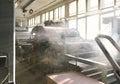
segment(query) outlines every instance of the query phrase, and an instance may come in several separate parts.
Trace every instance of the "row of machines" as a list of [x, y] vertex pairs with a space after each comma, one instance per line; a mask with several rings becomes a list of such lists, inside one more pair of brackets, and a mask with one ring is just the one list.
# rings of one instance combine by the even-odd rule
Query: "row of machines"
[[[107, 77], [106, 79], [106, 75], [107, 71], [105, 71], [106, 64], [98, 61], [96, 60], [91, 60], [95, 58], [98, 59], [99, 59], [98, 54], [99, 56], [98, 50], [95, 49], [95, 45], [94, 47], [91, 43], [84, 40], [80, 37], [79, 33], [76, 32], [76, 30], [74, 30], [67, 32], [61, 33], [60, 31], [60, 35], [57, 33], [56, 34], [56, 30], [52, 31], [49, 29], [46, 30], [44, 27], [40, 26], [37, 26], [33, 28], [29, 35], [29, 38], [24, 40], [22, 39], [21, 41], [20, 39], [16, 41], [16, 50], [17, 60], [21, 62], [25, 61], [31, 65], [38, 65], [42, 66], [43, 70], [41, 71], [47, 71], [43, 73], [47, 73], [45, 74], [55, 73], [69, 71], [75, 71], [82, 72], [82, 70], [85, 71], [79, 66], [79, 62], [85, 64], [92, 66], [98, 67], [99, 68], [103, 71], [101, 80], [106, 83]], [[103, 46], [99, 38], [104, 38], [110, 40], [113, 45], [119, 50], [119, 48], [117, 44], [116, 45], [114, 40], [111, 41], [111, 39], [113, 39], [108, 36], [101, 35], [97, 37], [95, 39], [98, 44], [99, 48], [100, 47], [104, 54], [110, 62], [110, 63], [113, 67], [113, 71], [114, 71], [117, 78], [119, 81], [119, 69], [120, 71], [119, 65], [111, 56]], [[74, 63], [71, 64], [70, 61], [73, 61], [74, 59]], [[57, 32], [61, 30], [57, 29]]]

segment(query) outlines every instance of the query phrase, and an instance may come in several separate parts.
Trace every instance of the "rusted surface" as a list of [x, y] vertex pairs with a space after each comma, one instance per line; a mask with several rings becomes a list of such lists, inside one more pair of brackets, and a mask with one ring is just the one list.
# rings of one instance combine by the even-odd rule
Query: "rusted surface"
[[50, 75], [47, 76], [47, 83], [50, 84], [105, 84], [101, 82], [96, 80], [83, 75], [79, 73], [73, 72], [68, 72], [66, 73], [62, 73], [58, 74]]

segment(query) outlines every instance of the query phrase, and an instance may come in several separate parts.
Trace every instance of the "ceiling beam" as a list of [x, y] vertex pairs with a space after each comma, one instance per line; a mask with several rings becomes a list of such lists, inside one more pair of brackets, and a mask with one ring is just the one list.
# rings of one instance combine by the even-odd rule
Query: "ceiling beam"
[[21, 8], [24, 10], [25, 10], [25, 8], [31, 4], [31, 3], [35, 1], [36, 0], [29, 0], [29, 2]]

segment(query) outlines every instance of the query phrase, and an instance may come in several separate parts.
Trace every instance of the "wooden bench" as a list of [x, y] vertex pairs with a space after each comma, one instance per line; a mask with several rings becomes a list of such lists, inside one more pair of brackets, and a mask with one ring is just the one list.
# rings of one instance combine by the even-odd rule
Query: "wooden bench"
[[88, 77], [79, 73], [75, 72], [65, 72], [67, 73], [62, 73], [50, 75], [47, 75], [47, 84], [105, 84], [101, 82], [94, 79]]

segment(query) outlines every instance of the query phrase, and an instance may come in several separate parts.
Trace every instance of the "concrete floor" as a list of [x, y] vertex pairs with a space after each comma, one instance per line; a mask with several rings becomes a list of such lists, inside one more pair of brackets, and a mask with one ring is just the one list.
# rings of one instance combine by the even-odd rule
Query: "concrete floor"
[[16, 66], [16, 84], [46, 84], [46, 79], [45, 81], [46, 77], [45, 79], [46, 76], [40, 71], [41, 70], [36, 68], [39, 66], [35, 65], [30, 65], [23, 61], [24, 62], [21, 62], [17, 61]]
[[[76, 67], [72, 65], [66, 64], [66, 63], [61, 66], [60, 65], [58, 66], [53, 66], [51, 67], [50, 65], [46, 65], [42, 63], [36, 64], [31, 64], [26, 62], [28, 61], [17, 58], [16, 65], [16, 84], [47, 84], [46, 75], [52, 74], [55, 73], [57, 73], [71, 71], [75, 71]], [[77, 69], [80, 70], [82, 69]]]

